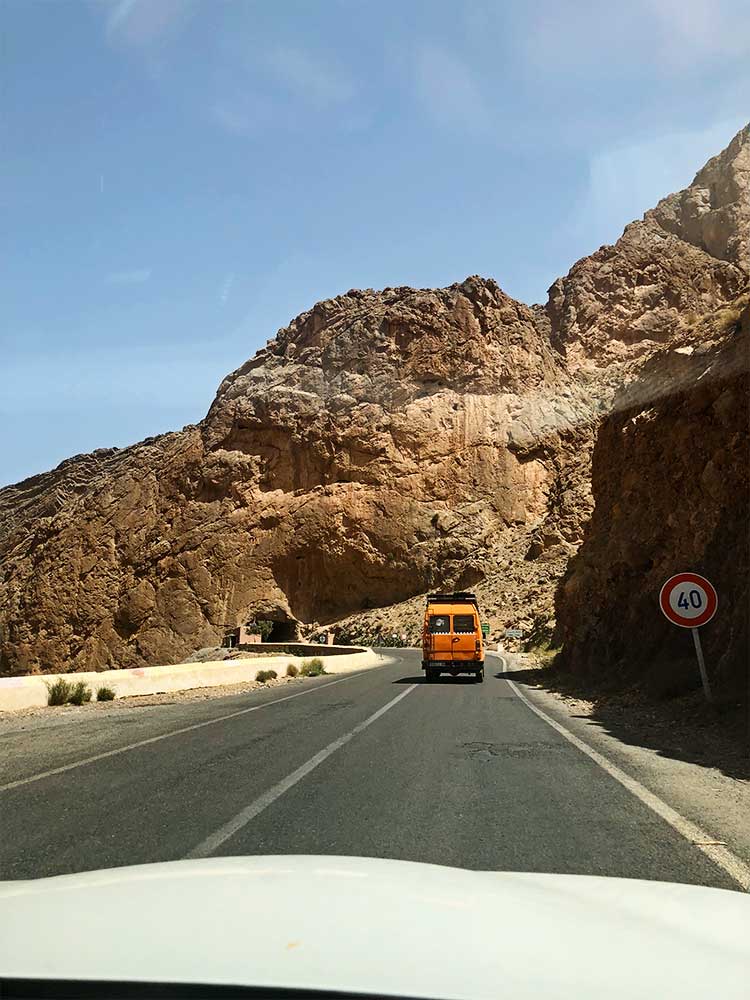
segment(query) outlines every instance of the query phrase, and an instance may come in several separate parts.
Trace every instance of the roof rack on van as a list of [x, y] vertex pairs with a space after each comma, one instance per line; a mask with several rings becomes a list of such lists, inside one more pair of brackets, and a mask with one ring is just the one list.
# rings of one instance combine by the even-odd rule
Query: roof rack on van
[[427, 602], [456, 603], [472, 603], [478, 607], [478, 602], [475, 594], [468, 592], [457, 592], [455, 593], [437, 593], [429, 594], [427, 598]]

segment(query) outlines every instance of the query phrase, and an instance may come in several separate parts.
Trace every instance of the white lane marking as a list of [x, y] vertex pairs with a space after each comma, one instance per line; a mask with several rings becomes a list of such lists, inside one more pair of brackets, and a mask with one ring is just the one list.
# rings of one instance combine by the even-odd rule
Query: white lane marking
[[192, 859], [208, 857], [220, 846], [334, 753], [349, 742], [368, 727], [416, 688], [417, 684], [412, 684], [381, 708], [347, 733], [331, 743], [290, 774], [257, 798], [216, 831], [200, 843], [187, 854], [186, 858]]
[[[750, 868], [728, 848], [719, 844], [710, 835], [676, 811], [638, 781], [627, 774], [532, 703], [511, 680], [505, 678], [512, 690], [529, 709], [604, 770], [692, 844], [702, 851], [711, 861], [722, 869], [746, 891], [750, 891]], [[511, 672], [506, 657], [500, 656], [504, 664], [506, 673]]]
[[136, 742], [123, 747], [117, 748], [24, 778], [16, 780], [0, 786], [0, 792], [6, 791], [19, 787], [105, 759], [153, 744], [162, 740], [195, 731], [205, 727], [219, 723], [318, 691], [361, 675], [357, 672], [300, 692], [214, 718]]

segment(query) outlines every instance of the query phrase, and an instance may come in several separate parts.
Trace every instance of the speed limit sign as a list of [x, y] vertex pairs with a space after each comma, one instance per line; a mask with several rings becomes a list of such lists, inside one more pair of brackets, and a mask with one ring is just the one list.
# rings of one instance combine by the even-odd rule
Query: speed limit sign
[[697, 659], [705, 696], [708, 701], [712, 702], [712, 695], [702, 650], [698, 629], [712, 619], [717, 609], [718, 601], [716, 590], [706, 578], [691, 572], [683, 572], [670, 577], [661, 588], [659, 599], [661, 610], [670, 622], [678, 626], [691, 629]]
[[717, 609], [718, 601], [716, 590], [707, 579], [695, 573], [687, 572], [673, 575], [662, 586], [659, 599], [662, 612], [673, 624], [687, 628], [696, 628], [706, 624], [714, 615]]

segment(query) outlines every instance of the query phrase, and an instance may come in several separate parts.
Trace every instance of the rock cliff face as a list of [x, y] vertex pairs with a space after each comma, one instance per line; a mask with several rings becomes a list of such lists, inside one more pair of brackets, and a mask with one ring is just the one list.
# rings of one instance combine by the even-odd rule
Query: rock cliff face
[[[750, 527], [750, 454], [748, 446], [750, 343], [750, 128], [743, 129], [720, 155], [710, 160], [687, 190], [671, 195], [625, 231], [622, 241], [647, 231], [670, 255], [627, 271], [637, 275], [669, 271], [649, 309], [637, 316], [631, 312], [620, 336], [612, 327], [606, 337], [599, 319], [582, 328], [573, 320], [568, 327], [575, 363], [586, 364], [593, 353], [620, 351], [625, 339], [635, 343], [645, 328], [651, 331], [645, 360], [630, 368], [601, 425], [594, 448], [591, 479], [594, 509], [582, 546], [570, 562], [556, 594], [557, 642], [562, 645], [562, 664], [573, 670], [620, 686], [635, 680], [660, 694], [679, 692], [699, 682], [689, 633], [666, 623], [654, 598], [669, 575], [688, 569], [706, 574], [719, 590], [721, 611], [702, 632], [709, 669], [720, 696], [735, 697], [744, 686], [748, 654], [748, 531]], [[614, 324], [622, 304], [652, 297], [640, 280], [617, 295], [618, 307], [602, 309], [605, 323]], [[584, 272], [574, 284], [574, 295], [590, 287], [589, 268], [604, 249], [576, 267]], [[717, 285], [725, 304], [710, 309]]]
[[594, 676], [605, 666], [613, 685], [642, 680], [657, 693], [672, 694], [700, 684], [689, 632], [667, 623], [654, 599], [664, 581], [677, 572], [691, 570], [703, 573], [716, 585], [720, 599], [720, 613], [700, 632], [714, 685], [725, 697], [740, 694], [750, 653], [748, 646], [748, 530], [750, 526], [750, 455], [748, 451], [748, 418], [750, 414], [750, 294], [732, 304], [704, 318], [674, 347], [652, 354], [634, 380], [615, 395], [612, 411], [602, 423], [593, 454], [592, 487], [596, 505], [581, 548], [571, 562], [557, 592], [558, 640], [563, 646], [563, 662], [573, 670]]
[[[671, 345], [714, 335], [717, 311], [735, 301], [748, 281], [741, 234], [747, 232], [747, 129], [698, 175], [693, 187], [663, 201], [640, 222], [631, 224], [617, 243], [581, 261], [552, 287], [546, 309], [525, 306], [505, 296], [493, 281], [474, 277], [443, 290], [354, 291], [319, 304], [296, 319], [252, 359], [224, 380], [203, 422], [123, 450], [104, 450], [69, 460], [54, 470], [0, 491], [0, 668], [4, 673], [139, 665], [173, 661], [220, 638], [224, 628], [260, 614], [277, 622], [274, 638], [287, 639], [312, 622], [342, 621], [342, 632], [355, 635], [379, 619], [414, 621], [411, 598], [433, 587], [477, 587], [494, 627], [553, 621], [555, 587], [581, 542], [592, 511], [591, 452], [603, 417], [596, 469], [613, 419], [635, 404], [622, 394], [648, 356], [672, 356]], [[595, 514], [580, 559], [572, 565], [558, 609], [566, 644], [574, 641], [568, 616], [586, 612], [571, 582], [603, 524]], [[598, 472], [593, 481], [598, 505], [603, 481]]]

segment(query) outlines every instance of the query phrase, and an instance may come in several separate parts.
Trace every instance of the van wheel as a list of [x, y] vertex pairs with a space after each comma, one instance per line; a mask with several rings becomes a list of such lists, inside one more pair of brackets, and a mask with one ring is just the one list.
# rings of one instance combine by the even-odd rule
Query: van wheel
[[436, 681], [439, 675], [437, 671], [433, 668], [426, 668], [426, 678], [428, 683], [432, 683]]
[[483, 683], [484, 679], [484, 669], [480, 669], [482, 670], [476, 672], [476, 681], [479, 683]]

